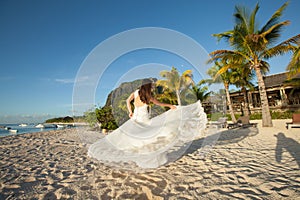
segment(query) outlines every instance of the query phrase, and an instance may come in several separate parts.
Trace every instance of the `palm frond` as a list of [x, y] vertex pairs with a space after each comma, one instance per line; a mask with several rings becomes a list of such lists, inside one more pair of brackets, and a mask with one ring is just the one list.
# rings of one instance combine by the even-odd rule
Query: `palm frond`
[[[252, 52], [256, 49], [253, 49], [253, 37], [251, 37], [256, 35], [254, 34], [246, 34], [246, 36], [238, 31], [237, 34], [240, 36], [238, 37], [240, 41], [236, 40], [235, 45], [239, 51], [240, 49], [242, 53], [243, 52], [247, 52], [248, 55], [253, 55], [254, 53]], [[250, 38], [250, 43], [249, 41]]]
[[248, 10], [244, 7], [240, 6], [236, 6], [235, 8], [235, 12], [234, 14], [235, 20], [237, 25], [244, 28], [245, 32], [246, 30], [248, 34], [249, 33], [249, 29], [247, 21], [248, 15], [249, 17]]
[[269, 49], [267, 49], [259, 55], [260, 58], [267, 59], [280, 55], [284, 55], [285, 53], [290, 52], [293, 47], [294, 46], [288, 45], [289, 46], [282, 45], [279, 45], [275, 46]]
[[234, 51], [230, 50], [216, 50], [210, 53], [211, 56], [217, 55], [221, 55], [227, 53], [234, 53]]
[[280, 36], [281, 30], [282, 32], [283, 27], [290, 24], [290, 21], [286, 20], [288, 21], [285, 21], [275, 24], [268, 29], [261, 33], [262, 37], [267, 41], [269, 45], [273, 44]]
[[231, 68], [230, 67], [229, 65], [226, 65], [222, 67], [219, 69], [219, 72], [218, 70], [214, 77], [214, 81], [216, 79], [221, 75], [227, 72], [229, 72], [227, 71]]
[[252, 59], [248, 55], [241, 51], [223, 50], [217, 50], [210, 53], [211, 58], [207, 61], [207, 63], [211, 63], [220, 60], [222, 60], [227, 62], [240, 63], [245, 62], [243, 61], [247, 60], [251, 62], [252, 62]]
[[299, 87], [300, 85], [300, 78], [291, 78], [293, 79], [289, 79], [285, 81], [284, 80], [284, 85], [290, 86], [294, 86]]
[[200, 86], [208, 83], [208, 79], [204, 79], [200, 80], [197, 84], [197, 86]]
[[166, 70], [164, 70], [160, 72], [160, 76], [165, 77], [163, 78], [167, 77], [170, 72]]
[[289, 63], [287, 67], [288, 72], [289, 70], [288, 78], [292, 78], [298, 75], [299, 73], [300, 75], [300, 46], [298, 46], [298, 47], [294, 52], [290, 62]]
[[220, 68], [220, 67], [217, 63], [216, 61], [215, 65], [208, 69], [207, 74], [213, 79], [206, 79], [206, 80], [210, 85], [214, 83], [221, 83], [223, 82], [221, 77], [219, 76], [217, 77], [216, 75]]
[[285, 3], [276, 11], [275, 12], [268, 21], [262, 28], [260, 33], [262, 33], [266, 31], [272, 27], [273, 25], [278, 23], [279, 19], [282, 15], [282, 13], [287, 6], [288, 6], [288, 2]]
[[249, 25], [249, 33], [254, 33], [256, 29], [255, 26], [256, 26], [255, 22], [255, 18], [257, 13], [259, 9], [259, 4], [257, 3], [255, 8], [251, 14], [250, 16]]
[[[194, 86], [193, 86], [191, 91], [192, 91], [197, 98], [197, 100], [203, 101], [202, 102], [208, 98], [211, 93], [211, 90], [210, 92], [208, 86], [203, 86], [203, 84], [198, 84]], [[201, 80], [200, 82], [205, 82], [205, 80]]]
[[278, 45], [300, 45], [300, 34], [297, 35], [292, 37], [287, 40], [286, 40]]
[[157, 80], [156, 83], [157, 86], [162, 86], [164, 88], [169, 88], [169, 86], [168, 81], [164, 80]]
[[264, 75], [268, 74], [266, 73], [269, 72], [270, 66], [268, 62], [261, 60], [260, 63], [260, 69], [262, 74]]
[[267, 59], [268, 59], [274, 56], [281, 55], [285, 54], [286, 53], [291, 51], [294, 52], [299, 48], [300, 42], [300, 34], [297, 35], [292, 37], [273, 47], [262, 52], [261, 57]]
[[230, 31], [226, 31], [222, 33], [216, 34], [212, 34], [213, 37], [216, 37], [218, 42], [222, 39], [228, 40], [233, 34], [233, 30], [228, 30]]
[[[201, 84], [201, 81], [202, 81], [210, 86], [211, 85], [214, 83], [213, 79], [204, 79], [202, 80], [197, 84]], [[209, 74], [209, 73], [208, 72], [208, 74]]]

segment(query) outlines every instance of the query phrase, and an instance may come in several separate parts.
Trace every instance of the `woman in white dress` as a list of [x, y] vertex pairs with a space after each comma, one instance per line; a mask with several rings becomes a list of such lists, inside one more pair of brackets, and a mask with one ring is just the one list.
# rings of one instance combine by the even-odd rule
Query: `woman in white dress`
[[[143, 168], [156, 168], [170, 161], [171, 152], [178, 152], [172, 155], [172, 160], [176, 159], [183, 154], [187, 143], [191, 141], [206, 127], [207, 119], [202, 107], [199, 101], [193, 104], [186, 106], [176, 106], [159, 102], [151, 94], [153, 83], [148, 81], [137, 90], [130, 95], [127, 100], [127, 106], [130, 119], [117, 129], [108, 135], [93, 144], [89, 147], [88, 154], [92, 157], [104, 162], [118, 166], [125, 166], [134, 163]], [[148, 108], [151, 102], [160, 106], [168, 107], [171, 109], [162, 114], [151, 119], [149, 115]], [[132, 113], [131, 101], [134, 101], [134, 110]]]

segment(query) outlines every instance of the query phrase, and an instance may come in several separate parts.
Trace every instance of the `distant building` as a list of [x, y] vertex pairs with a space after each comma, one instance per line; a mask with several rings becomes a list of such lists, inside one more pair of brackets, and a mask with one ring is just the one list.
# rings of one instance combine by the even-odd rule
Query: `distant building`
[[[265, 84], [269, 105], [271, 110], [296, 110], [300, 109], [300, 86], [295, 86], [286, 83], [287, 77], [287, 72], [283, 72], [285, 73], [281, 73], [265, 76], [263, 77]], [[261, 104], [258, 86], [252, 91], [247, 89], [247, 97], [249, 105], [251, 111], [261, 111]], [[240, 91], [230, 93], [230, 97], [232, 102], [234, 111], [237, 112], [242, 112], [243, 106], [245, 102], [243, 93]], [[300, 79], [300, 74], [296, 78]]]

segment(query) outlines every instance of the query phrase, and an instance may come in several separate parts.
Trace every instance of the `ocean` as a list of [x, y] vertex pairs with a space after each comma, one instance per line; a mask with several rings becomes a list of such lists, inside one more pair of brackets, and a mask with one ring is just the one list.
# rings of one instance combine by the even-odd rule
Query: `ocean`
[[[0, 137], [12, 135], [22, 134], [29, 133], [40, 132], [54, 130], [58, 130], [62, 128], [38, 128], [34, 127], [38, 124], [29, 124], [26, 126], [18, 126], [21, 124], [0, 124]], [[9, 130], [7, 130], [3, 127], [8, 127], [11, 129]], [[17, 132], [15, 133], [11, 131], [10, 130], [17, 130]]]

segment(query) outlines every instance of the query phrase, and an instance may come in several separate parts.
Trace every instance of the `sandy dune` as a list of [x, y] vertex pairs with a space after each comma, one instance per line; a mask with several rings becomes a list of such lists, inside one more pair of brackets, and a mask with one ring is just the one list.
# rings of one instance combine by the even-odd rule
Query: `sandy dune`
[[[79, 135], [72, 129], [11, 136], [0, 138], [0, 199], [270, 199], [274, 200], [281, 199], [300, 199], [300, 128], [285, 130], [285, 120], [273, 120], [274, 128], [262, 128], [259, 120], [257, 128], [249, 128], [228, 130], [224, 129], [218, 134], [212, 134], [206, 133], [193, 142], [187, 152], [179, 159], [159, 168], [144, 171], [119, 169], [113, 168], [87, 157], [87, 149], [86, 144], [103, 136], [99, 133], [81, 131]], [[219, 139], [214, 143], [209, 143], [217, 138]]]

